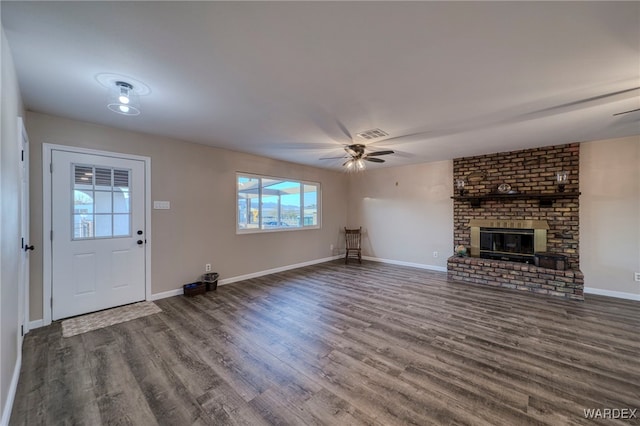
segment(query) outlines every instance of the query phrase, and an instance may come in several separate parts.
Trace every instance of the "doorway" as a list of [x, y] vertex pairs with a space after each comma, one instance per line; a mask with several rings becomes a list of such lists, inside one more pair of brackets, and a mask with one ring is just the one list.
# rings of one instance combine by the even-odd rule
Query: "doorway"
[[[50, 145], [44, 145], [44, 194], [48, 193], [50, 210], [45, 216], [44, 234], [49, 229], [50, 257], [45, 256], [44, 284], [45, 304], [44, 325], [56, 320], [145, 300], [149, 295], [150, 250], [149, 189], [150, 158]], [[49, 309], [47, 309], [47, 293], [49, 293]], [[45, 260], [51, 261], [48, 269]]]

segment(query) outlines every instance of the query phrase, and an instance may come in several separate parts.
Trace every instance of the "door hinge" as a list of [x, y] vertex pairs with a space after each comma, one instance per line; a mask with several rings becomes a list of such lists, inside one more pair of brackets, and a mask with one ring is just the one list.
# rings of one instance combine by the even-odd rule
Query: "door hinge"
[[53, 298], [51, 298], [50, 301], [50, 307], [53, 308]]
[[24, 249], [24, 237], [22, 237], [21, 240], [21, 249]]
[[53, 173], [53, 165], [54, 164], [50, 163], [50, 173]]
[[50, 239], [52, 242], [53, 238], [53, 232], [51, 229], [50, 234]]
[[24, 150], [21, 150], [21, 161], [24, 162]]
[[21, 336], [24, 336], [24, 325], [21, 325]]

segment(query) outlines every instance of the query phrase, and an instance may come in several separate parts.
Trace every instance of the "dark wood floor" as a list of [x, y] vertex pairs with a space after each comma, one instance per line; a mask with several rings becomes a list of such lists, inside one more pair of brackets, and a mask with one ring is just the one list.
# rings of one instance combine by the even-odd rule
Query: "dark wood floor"
[[[292, 424], [382, 424], [484, 424], [489, 425], [640, 424], [640, 303], [589, 295], [585, 302], [565, 301], [506, 290], [448, 282], [446, 274], [371, 262], [345, 264], [332, 262], [228, 285], [206, 295], [189, 298], [178, 296], [156, 302], [164, 312], [75, 337], [62, 338], [59, 323], [32, 331], [25, 340], [23, 365], [11, 425], [91, 425]], [[634, 420], [585, 420], [584, 409], [639, 409]]]

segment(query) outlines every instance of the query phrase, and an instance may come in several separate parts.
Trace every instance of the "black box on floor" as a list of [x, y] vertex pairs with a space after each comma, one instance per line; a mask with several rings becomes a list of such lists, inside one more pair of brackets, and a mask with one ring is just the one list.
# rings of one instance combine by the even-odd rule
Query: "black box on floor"
[[204, 294], [206, 291], [206, 287], [204, 283], [200, 282], [193, 282], [195, 283], [191, 283], [183, 285], [183, 291], [185, 296], [194, 296], [200, 294]]
[[567, 257], [564, 255], [554, 253], [546, 252], [540, 252], [534, 254], [534, 260], [535, 266], [552, 269], [559, 270], [565, 270], [568, 268], [568, 264]]

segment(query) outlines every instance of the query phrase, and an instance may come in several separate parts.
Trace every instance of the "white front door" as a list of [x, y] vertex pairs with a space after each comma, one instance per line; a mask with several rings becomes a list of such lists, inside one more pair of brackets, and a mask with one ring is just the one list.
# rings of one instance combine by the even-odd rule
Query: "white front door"
[[145, 208], [145, 165], [143, 161], [104, 155], [87, 154], [54, 149], [51, 154], [52, 166], [52, 319], [55, 320], [144, 300], [145, 296], [145, 261], [146, 239]]

